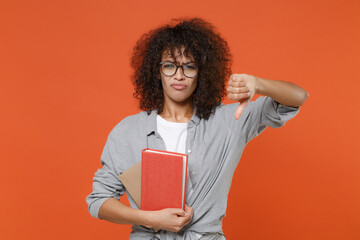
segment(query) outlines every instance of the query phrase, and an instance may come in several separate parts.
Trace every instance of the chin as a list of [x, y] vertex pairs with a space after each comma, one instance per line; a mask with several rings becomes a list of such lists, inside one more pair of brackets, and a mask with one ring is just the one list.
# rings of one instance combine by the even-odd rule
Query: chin
[[188, 93], [190, 92], [178, 91], [180, 92], [169, 92], [164, 94], [169, 101], [172, 102], [180, 104], [180, 103], [184, 103], [191, 102], [192, 100], [192, 95]]
[[192, 101], [192, 99], [190, 98], [183, 98], [179, 99], [174, 99], [175, 102], [180, 103], [187, 103]]

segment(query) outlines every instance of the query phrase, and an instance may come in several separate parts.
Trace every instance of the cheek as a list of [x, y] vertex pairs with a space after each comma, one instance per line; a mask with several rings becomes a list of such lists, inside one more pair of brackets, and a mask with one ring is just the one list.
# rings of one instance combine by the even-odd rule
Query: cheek
[[167, 88], [166, 84], [167, 80], [162, 76], [161, 77], [161, 84], [163, 89]]
[[194, 80], [192, 80], [191, 85], [192, 92], [193, 91], [196, 89], [198, 81], [197, 83], [197, 79]]

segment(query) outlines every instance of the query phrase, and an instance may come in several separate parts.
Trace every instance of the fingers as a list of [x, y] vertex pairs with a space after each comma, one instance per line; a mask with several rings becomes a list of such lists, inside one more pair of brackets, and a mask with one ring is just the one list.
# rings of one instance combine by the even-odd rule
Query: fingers
[[193, 214], [193, 208], [187, 205], [185, 205], [185, 213], [184, 217], [181, 217], [181, 221], [182, 227], [189, 223], [191, 221]]
[[229, 93], [228, 96], [229, 99], [233, 101], [239, 101], [243, 99], [248, 99], [251, 95], [250, 93], [246, 93], [236, 94]]
[[236, 88], [236, 87], [229, 86], [227, 89], [228, 93], [228, 98], [233, 101], [238, 101], [245, 98], [249, 98], [251, 95], [251, 93], [248, 87], [240, 87]]
[[190, 216], [190, 221], [193, 215], [193, 208], [188, 206], [187, 204], [185, 207], [185, 210], [186, 216]]
[[256, 77], [246, 74], [234, 74], [230, 76], [230, 78], [228, 84], [227, 93], [228, 91], [228, 98], [233, 101], [239, 101], [240, 103], [235, 113], [235, 118], [238, 120], [246, 107], [256, 92]]
[[237, 82], [242, 82], [246, 81], [247, 77], [248, 79], [247, 74], [232, 74], [230, 77], [230, 81]]
[[192, 207], [191, 207], [186, 204], [185, 207], [185, 212], [188, 212], [186, 213], [191, 212], [193, 211]]
[[186, 205], [185, 207], [185, 211], [181, 209], [175, 208], [169, 208], [157, 211], [155, 211], [158, 215], [156, 216], [160, 216], [160, 219], [158, 224], [156, 225], [158, 228], [174, 232], [178, 232], [179, 231], [186, 225], [191, 222], [193, 214], [193, 209], [190, 207]]
[[180, 209], [176, 208], [169, 208], [168, 210], [172, 213], [170, 214], [176, 215], [180, 217], [184, 217], [186, 216], [186, 212], [183, 210], [179, 208]]
[[242, 87], [246, 86], [247, 81], [243, 80], [234, 80], [230, 79], [228, 83], [229, 86], [238, 87]]
[[184, 218], [182, 219], [181, 226], [182, 224], [181, 228], [185, 226], [186, 225], [191, 222], [193, 214], [193, 210], [192, 207], [186, 206], [185, 208], [185, 212], [186, 214]]
[[235, 119], [238, 120], [239, 120], [240, 117], [242, 113], [248, 104], [249, 102], [249, 100], [244, 100], [246, 101], [241, 102], [238, 107], [235, 113]]
[[236, 94], [249, 92], [249, 91], [248, 87], [244, 86], [246, 87], [237, 87], [229, 86], [227, 89], [228, 92], [231, 93]]
[[172, 214], [176, 215], [176, 219], [173, 226], [173, 231], [176, 232], [180, 231], [181, 229], [191, 221], [193, 213], [191, 207], [186, 206], [185, 209], [186, 211], [181, 210], [183, 209], [169, 209], [169, 210]]
[[243, 99], [248, 98], [251, 96], [251, 92], [249, 87], [247, 84], [248, 81], [238, 75], [232, 75], [230, 78], [228, 85], [227, 91], [228, 93], [228, 98], [233, 101], [239, 101]]

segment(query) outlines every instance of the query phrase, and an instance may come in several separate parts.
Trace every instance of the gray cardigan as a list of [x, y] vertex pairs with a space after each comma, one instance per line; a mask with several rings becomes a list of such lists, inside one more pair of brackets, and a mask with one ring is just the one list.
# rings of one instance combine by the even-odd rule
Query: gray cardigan
[[[242, 154], [244, 148], [249, 141], [258, 135], [268, 126], [275, 128], [282, 126], [299, 112], [299, 108], [284, 106], [279, 104], [269, 97], [260, 97], [255, 101], [250, 102], [243, 112], [239, 120], [234, 119], [235, 113], [238, 103], [225, 105], [220, 105], [208, 120], [200, 119], [194, 114], [192, 118], [188, 123], [187, 132], [186, 149], [189, 159], [190, 178], [194, 192], [186, 200], [187, 204], [193, 207], [194, 214], [191, 222], [178, 233], [173, 233], [162, 230], [156, 234], [152, 229], [136, 225], [132, 227], [133, 231], [130, 235], [130, 239], [184, 239], [196, 239], [193, 232], [222, 234], [222, 219], [226, 214], [227, 200], [233, 175]], [[93, 192], [86, 199], [90, 213], [94, 217], [98, 218], [98, 212], [103, 202], [112, 197], [117, 199], [124, 194], [126, 190], [118, 177], [123, 172], [141, 160], [141, 150], [147, 148], [166, 150], [165, 145], [156, 128], [156, 111], [152, 111], [150, 115], [143, 112], [125, 118], [112, 130], [105, 145], [101, 158], [102, 168], [97, 170], [93, 179]], [[138, 208], [129, 194], [127, 194], [131, 207]]]

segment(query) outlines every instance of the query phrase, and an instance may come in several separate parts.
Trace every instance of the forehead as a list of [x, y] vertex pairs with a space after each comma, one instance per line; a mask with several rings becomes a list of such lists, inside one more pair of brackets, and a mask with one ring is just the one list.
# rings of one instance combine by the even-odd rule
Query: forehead
[[185, 51], [185, 47], [181, 47], [183, 48], [173, 48], [172, 50], [169, 48], [163, 51], [162, 56], [162, 61], [166, 60], [177, 61], [194, 61], [194, 58], [190, 51]]

